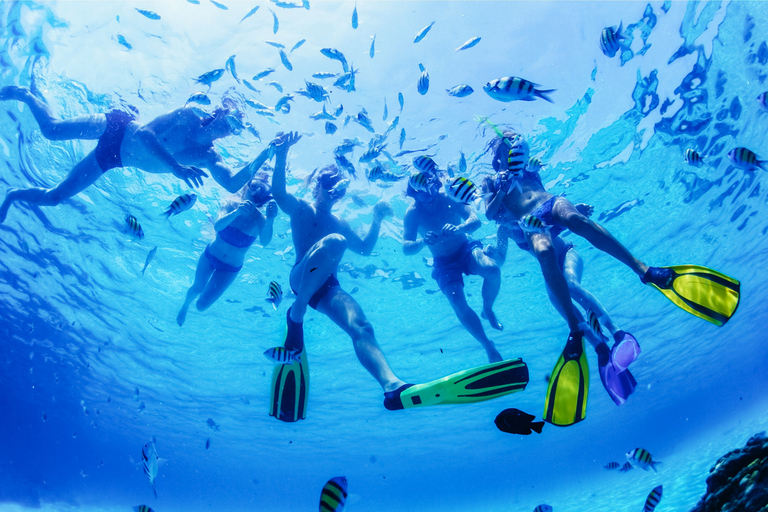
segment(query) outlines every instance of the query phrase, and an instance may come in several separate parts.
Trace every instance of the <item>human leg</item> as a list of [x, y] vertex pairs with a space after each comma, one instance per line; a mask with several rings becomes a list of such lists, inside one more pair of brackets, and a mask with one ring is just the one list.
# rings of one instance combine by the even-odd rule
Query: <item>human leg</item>
[[217, 301], [226, 290], [234, 281], [237, 276], [237, 272], [226, 271], [222, 270], [215, 270], [208, 281], [203, 291], [200, 295], [196, 303], [196, 308], [200, 311], [204, 311], [210, 307], [213, 303]]
[[483, 278], [482, 294], [483, 300], [483, 309], [482, 316], [487, 319], [493, 328], [499, 330], [503, 330], [503, 326], [498, 320], [493, 310], [494, 303], [499, 293], [501, 281], [499, 265], [479, 248], [473, 250], [470, 258], [468, 262], [468, 269], [471, 274], [478, 275]]
[[214, 269], [204, 252], [199, 258], [194, 280], [193, 284], [189, 289], [186, 295], [185, 301], [177, 316], [177, 322], [179, 326], [183, 325], [189, 307], [196, 297], [201, 294], [214, 271]]
[[571, 296], [585, 311], [589, 310], [593, 311], [603, 325], [613, 334], [620, 329], [612, 320], [607, 311], [597, 298], [589, 291], [584, 288], [581, 284], [581, 280], [583, 272], [583, 261], [576, 249], [570, 246], [562, 259], [564, 276], [568, 284]]
[[291, 286], [296, 294], [296, 299], [290, 309], [290, 318], [297, 323], [302, 323], [307, 307], [313, 295], [319, 290], [329, 277], [335, 273], [347, 246], [347, 241], [342, 235], [332, 234], [323, 238], [313, 245], [291, 272], [290, 280]]
[[349, 335], [352, 340], [356, 355], [364, 368], [377, 380], [385, 392], [393, 391], [406, 383], [395, 376], [375, 339], [373, 328], [356, 300], [341, 288], [337, 286], [330, 289], [328, 293], [318, 303], [317, 310], [326, 315]]
[[480, 320], [476, 313], [468, 305], [464, 292], [463, 282], [459, 281], [453, 281], [440, 286], [442, 291], [448, 299], [456, 315], [464, 327], [475, 339], [481, 343], [488, 356], [489, 362], [497, 362], [503, 359], [492, 341], [486, 336]]
[[582, 320], [573, 306], [568, 284], [560, 267], [556, 251], [552, 243], [551, 237], [546, 233], [535, 233], [530, 235], [528, 243], [539, 262], [551, 298], [556, 308], [565, 318], [572, 333], [580, 330], [579, 324]]

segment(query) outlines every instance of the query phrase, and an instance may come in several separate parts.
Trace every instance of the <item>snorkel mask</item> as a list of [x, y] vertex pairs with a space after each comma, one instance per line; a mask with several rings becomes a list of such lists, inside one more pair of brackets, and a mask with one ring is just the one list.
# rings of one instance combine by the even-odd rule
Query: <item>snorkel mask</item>
[[248, 189], [247, 194], [251, 201], [255, 204], [260, 207], [262, 206], [272, 199], [270, 185], [258, 178], [253, 178], [247, 185]]

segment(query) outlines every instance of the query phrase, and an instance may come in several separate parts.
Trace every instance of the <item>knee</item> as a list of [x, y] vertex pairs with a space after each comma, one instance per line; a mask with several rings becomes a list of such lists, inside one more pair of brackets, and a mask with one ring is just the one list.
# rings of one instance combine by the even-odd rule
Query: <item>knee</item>
[[206, 311], [212, 304], [213, 303], [209, 300], [204, 299], [206, 298], [201, 298], [197, 300], [196, 305], [196, 309], [201, 312]]
[[323, 240], [323, 246], [326, 250], [335, 255], [341, 256], [347, 249], [348, 243], [345, 237], [339, 234], [333, 234], [326, 236]]
[[367, 319], [363, 318], [354, 322], [353, 327], [353, 339], [357, 341], [367, 340], [366, 341], [372, 340], [375, 338], [373, 326]]
[[45, 191], [42, 196], [40, 204], [48, 206], [54, 206], [60, 204], [63, 200], [67, 198], [64, 194], [59, 191], [58, 188], [53, 188]]

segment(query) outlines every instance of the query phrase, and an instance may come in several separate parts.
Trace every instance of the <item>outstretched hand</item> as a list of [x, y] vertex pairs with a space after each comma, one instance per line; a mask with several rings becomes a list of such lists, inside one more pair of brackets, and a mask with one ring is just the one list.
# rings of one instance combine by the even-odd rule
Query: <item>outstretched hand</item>
[[270, 144], [278, 150], [287, 151], [288, 148], [296, 143], [301, 139], [301, 135], [298, 134], [298, 132], [287, 132], [289, 133], [278, 132], [275, 139]]
[[389, 204], [385, 201], [380, 201], [374, 206], [373, 211], [374, 217], [380, 221], [389, 216], [394, 215], [393, 210]]
[[207, 178], [208, 176], [204, 171], [196, 167], [183, 165], [179, 164], [173, 168], [173, 175], [185, 182], [189, 187], [200, 187], [203, 183], [203, 177]]

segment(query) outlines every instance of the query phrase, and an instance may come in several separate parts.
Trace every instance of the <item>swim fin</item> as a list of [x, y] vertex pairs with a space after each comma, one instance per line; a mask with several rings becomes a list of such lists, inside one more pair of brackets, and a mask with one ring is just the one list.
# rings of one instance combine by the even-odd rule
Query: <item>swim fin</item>
[[553, 369], [549, 380], [543, 416], [544, 420], [556, 426], [569, 426], [583, 420], [586, 415], [589, 386], [589, 368], [586, 355], [584, 351], [583, 331], [578, 331], [570, 334], [563, 351]]
[[650, 267], [641, 280], [644, 284], [649, 284], [657, 289], [677, 306], [694, 315], [718, 326], [725, 324], [735, 312], [739, 304], [740, 298], [740, 282], [726, 275], [705, 267], [696, 265], [680, 265], [667, 267]]
[[[295, 422], [306, 417], [309, 387], [309, 369], [307, 359], [306, 350], [302, 350], [299, 361], [292, 364], [275, 365], [272, 376], [270, 404], [269, 414], [284, 422]], [[303, 324], [294, 323], [290, 318], [290, 308], [287, 316], [286, 339], [286, 346], [290, 338], [301, 336], [300, 344], [303, 348]]]
[[489, 364], [466, 370], [423, 384], [406, 384], [394, 391], [385, 393], [384, 405], [389, 410], [395, 410], [437, 405], [473, 403], [492, 399], [512, 393], [524, 390], [529, 380], [528, 368], [521, 358]]
[[636, 381], [631, 373], [626, 367], [622, 368], [614, 362], [613, 355], [614, 352], [604, 343], [600, 343], [595, 350], [598, 356], [598, 366], [601, 382], [611, 398], [618, 406], [626, 402], [628, 397], [633, 393], [637, 385]]

